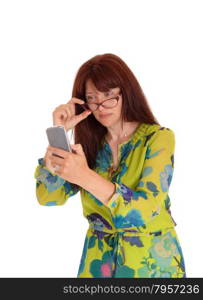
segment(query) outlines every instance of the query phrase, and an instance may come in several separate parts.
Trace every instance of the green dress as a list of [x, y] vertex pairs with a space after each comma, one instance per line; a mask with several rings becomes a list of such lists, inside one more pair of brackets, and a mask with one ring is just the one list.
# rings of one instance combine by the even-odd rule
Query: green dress
[[71, 184], [52, 172], [44, 166], [43, 158], [38, 159], [38, 164], [35, 170], [36, 188], [36, 196], [40, 205], [52, 206], [64, 204], [68, 198], [80, 191], [83, 213], [89, 224], [85, 239], [77, 277], [96, 278], [113, 277], [148, 278], [157, 277], [161, 278], [172, 277], [178, 278], [186, 276], [184, 258], [178, 237], [175, 228], [176, 224], [171, 215], [170, 209], [171, 203], [168, 193], [174, 170], [174, 160], [175, 138], [174, 133], [171, 129], [155, 124], [141, 123], [129, 139], [118, 146], [118, 154], [119, 164], [116, 171], [110, 172], [113, 162], [112, 150], [104, 138], [102, 146], [97, 155], [95, 168], [96, 172], [116, 185], [116, 190], [106, 206], [93, 195], [79, 186]]

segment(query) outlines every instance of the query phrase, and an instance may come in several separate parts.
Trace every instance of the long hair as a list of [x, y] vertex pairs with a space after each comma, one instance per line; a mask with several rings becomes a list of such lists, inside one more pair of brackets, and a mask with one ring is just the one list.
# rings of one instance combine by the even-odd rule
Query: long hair
[[[154, 116], [151, 110], [146, 98], [138, 81], [133, 73], [124, 61], [119, 57], [113, 54], [108, 53], [101, 55], [97, 55], [87, 61], [79, 68], [74, 81], [72, 93], [72, 97], [76, 97], [85, 101], [86, 103], [85, 92], [85, 84], [89, 78], [100, 92], [105, 92], [112, 88], [120, 87], [120, 89], [123, 101], [122, 102], [121, 114], [122, 122], [125, 121], [131, 122], [132, 121], [137, 121], [142, 123], [155, 124], [160, 125]], [[107, 128], [97, 121], [93, 114], [92, 114], [77, 124], [74, 129], [74, 137], [75, 143], [79, 143], [82, 145], [88, 164], [91, 169], [95, 168], [96, 156], [102, 144], [102, 140], [107, 132]], [[80, 105], [76, 104], [76, 114], [83, 112], [83, 108]]]

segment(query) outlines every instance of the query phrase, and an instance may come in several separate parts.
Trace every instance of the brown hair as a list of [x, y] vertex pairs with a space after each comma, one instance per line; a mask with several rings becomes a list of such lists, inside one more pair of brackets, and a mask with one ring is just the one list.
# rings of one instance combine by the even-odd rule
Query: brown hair
[[[86, 101], [85, 94], [85, 84], [89, 78], [100, 92], [105, 92], [112, 88], [119, 87], [122, 95], [123, 103], [122, 101], [121, 115], [122, 121], [135, 121], [143, 123], [154, 124], [160, 125], [154, 116], [138, 81], [133, 73], [122, 59], [115, 55], [107, 53], [102, 55], [97, 55], [85, 62], [79, 69], [75, 78], [72, 93], [72, 97], [76, 97]], [[96, 161], [96, 156], [101, 146], [101, 143], [104, 137], [107, 132], [107, 128], [97, 121], [93, 114], [91, 114], [86, 118], [75, 126], [74, 133], [75, 143], [80, 143], [82, 146], [88, 162], [88, 166], [93, 169]], [[82, 113], [83, 109], [80, 105], [76, 105], [76, 114]]]

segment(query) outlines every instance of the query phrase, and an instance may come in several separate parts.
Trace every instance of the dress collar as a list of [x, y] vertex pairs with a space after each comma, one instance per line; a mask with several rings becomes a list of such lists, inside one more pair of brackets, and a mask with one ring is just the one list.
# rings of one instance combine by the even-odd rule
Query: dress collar
[[[131, 141], [138, 140], [136, 139], [144, 135], [145, 135], [147, 129], [149, 125], [150, 124], [144, 123], [140, 123], [133, 134], [125, 141], [121, 143], [118, 144], [118, 147], [121, 147], [126, 144], [130, 142]], [[102, 142], [103, 145], [106, 146], [104, 145], [109, 145], [105, 138], [106, 137], [103, 137]]]

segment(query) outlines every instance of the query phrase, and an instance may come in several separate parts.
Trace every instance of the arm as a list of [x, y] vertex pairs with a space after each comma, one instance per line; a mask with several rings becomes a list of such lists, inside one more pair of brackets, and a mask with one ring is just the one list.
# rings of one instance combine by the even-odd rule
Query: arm
[[80, 180], [78, 184], [84, 189], [89, 192], [106, 205], [111, 198], [115, 191], [115, 184], [107, 180], [101, 176], [91, 169], [89, 168], [90, 169], [86, 170], [84, 174]]
[[[114, 184], [100, 178], [101, 176], [91, 173], [86, 178], [85, 183], [80, 185], [83, 187], [105, 204], [111, 211], [112, 215], [117, 227], [143, 226], [150, 222], [155, 217], [160, 213], [161, 209], [165, 207], [165, 202], [172, 179], [174, 167], [174, 157], [175, 137], [172, 130], [165, 128], [161, 130], [158, 130], [152, 135], [148, 141], [146, 155], [144, 164], [141, 176], [137, 185], [132, 189], [125, 184], [114, 182]], [[115, 185], [115, 191], [112, 196], [113, 186], [111, 185]]]
[[57, 205], [61, 205], [65, 203], [68, 198], [74, 195], [79, 191], [79, 187], [70, 183], [59, 176], [53, 173], [44, 165], [44, 161], [43, 158], [39, 158], [41, 159], [38, 159], [38, 165], [35, 170], [34, 175], [35, 180], [36, 178], [36, 194], [39, 204], [49, 206]]

